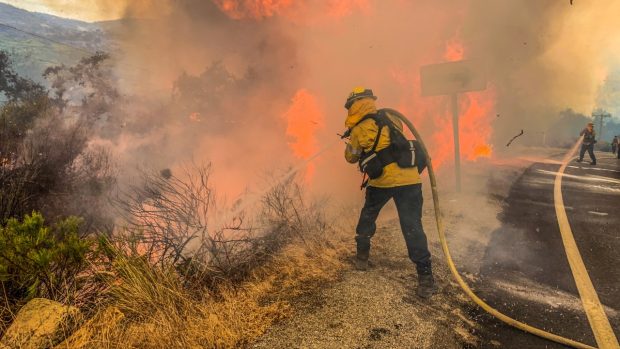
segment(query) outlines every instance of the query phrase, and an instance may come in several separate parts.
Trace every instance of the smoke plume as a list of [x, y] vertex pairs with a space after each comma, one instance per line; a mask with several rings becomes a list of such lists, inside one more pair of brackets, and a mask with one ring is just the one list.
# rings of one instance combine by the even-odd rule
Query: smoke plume
[[[343, 129], [346, 112], [341, 106], [352, 86], [370, 86], [379, 97], [378, 106], [400, 109], [421, 129], [437, 166], [450, 168], [453, 155], [451, 112], [448, 96], [421, 97], [419, 70], [422, 65], [465, 59], [477, 61], [487, 74], [488, 90], [459, 95], [462, 152], [466, 167], [485, 158], [500, 157], [507, 141], [522, 129], [526, 134], [515, 143], [540, 144], [541, 134], [557, 120], [559, 111], [569, 108], [588, 114], [599, 96], [599, 88], [618, 55], [618, 24], [609, 17], [620, 11], [619, 4], [578, 1], [499, 2], [490, 0], [394, 1], [351, 0], [309, 1], [212, 0], [102, 2], [99, 8], [122, 9], [126, 19], [108, 27], [121, 45], [117, 57], [119, 77], [127, 94], [133, 95], [137, 105], [127, 107], [126, 133], [115, 141], [126, 161], [154, 164], [165, 169], [188, 159], [213, 161], [218, 188], [233, 196], [258, 183], [265, 172], [299, 163], [334, 140]], [[308, 183], [323, 192], [355, 197], [359, 174], [342, 160], [342, 143], [315, 161]]]

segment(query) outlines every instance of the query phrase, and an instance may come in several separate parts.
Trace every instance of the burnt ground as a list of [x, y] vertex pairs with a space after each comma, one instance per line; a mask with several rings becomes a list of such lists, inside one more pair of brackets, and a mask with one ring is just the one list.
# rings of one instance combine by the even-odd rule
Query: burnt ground
[[[483, 299], [499, 310], [519, 320], [566, 337], [596, 346], [593, 335], [582, 307], [563, 247], [554, 209], [553, 190], [555, 176], [560, 164], [534, 163], [514, 183], [503, 203], [503, 210], [499, 217], [501, 224], [492, 234], [483, 257], [479, 272], [476, 276], [475, 289]], [[575, 239], [593, 283], [617, 336], [620, 336], [620, 162], [609, 154], [599, 154], [599, 163], [596, 167], [587, 164], [571, 163], [566, 170], [562, 188], [567, 213]], [[479, 334], [482, 347], [495, 347], [499, 341], [502, 348], [563, 348], [563, 346], [547, 341], [511, 328], [476, 310], [470, 314], [484, 327]]]

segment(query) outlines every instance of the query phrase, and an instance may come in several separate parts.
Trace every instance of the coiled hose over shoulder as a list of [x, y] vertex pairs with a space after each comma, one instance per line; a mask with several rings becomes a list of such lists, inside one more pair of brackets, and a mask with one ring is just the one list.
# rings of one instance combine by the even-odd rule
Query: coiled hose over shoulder
[[410, 121], [403, 115], [399, 112], [393, 109], [383, 109], [387, 112], [399, 118], [408, 128], [419, 142], [428, 160], [428, 171], [431, 185], [433, 200], [436, 224], [442, 248], [446, 261], [453, 276], [457, 283], [470, 299], [488, 313], [498, 319], [509, 325], [524, 331], [555, 342], [575, 348], [595, 349], [595, 347], [560, 336], [540, 329], [514, 319], [502, 313], [491, 306], [477, 296], [465, 282], [458, 272], [450, 253], [446, 238], [441, 211], [440, 212], [439, 198], [436, 179], [430, 156], [420, 135]]

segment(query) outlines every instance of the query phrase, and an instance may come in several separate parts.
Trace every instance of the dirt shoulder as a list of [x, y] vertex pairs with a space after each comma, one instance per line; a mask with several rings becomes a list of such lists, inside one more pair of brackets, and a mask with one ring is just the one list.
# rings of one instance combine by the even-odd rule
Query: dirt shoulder
[[[407, 257], [405, 244], [397, 220], [393, 219], [380, 224], [373, 242], [371, 257], [372, 267], [366, 272], [357, 271], [347, 265], [339, 281], [299, 300], [294, 306], [297, 310], [292, 317], [274, 326], [252, 347], [257, 348], [460, 348], [477, 345], [474, 334], [476, 325], [466, 315], [470, 306], [464, 297], [451, 281], [449, 273], [445, 265], [436, 236], [432, 211], [426, 210], [424, 224], [430, 241], [436, 275], [440, 288], [439, 293], [426, 302], [413, 294], [418, 281], [413, 265]], [[393, 217], [388, 209], [385, 216]]]

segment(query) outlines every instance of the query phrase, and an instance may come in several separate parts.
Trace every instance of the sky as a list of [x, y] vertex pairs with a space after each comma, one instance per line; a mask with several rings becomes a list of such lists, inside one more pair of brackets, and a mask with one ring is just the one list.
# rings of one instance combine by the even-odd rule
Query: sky
[[80, 20], [90, 22], [119, 19], [123, 16], [124, 8], [124, 4], [115, 6], [115, 1], [111, 0], [108, 1], [96, 0], [5, 0], [0, 0], [0, 2], [12, 5], [16, 7], [32, 11], [50, 14], [62, 17]]

